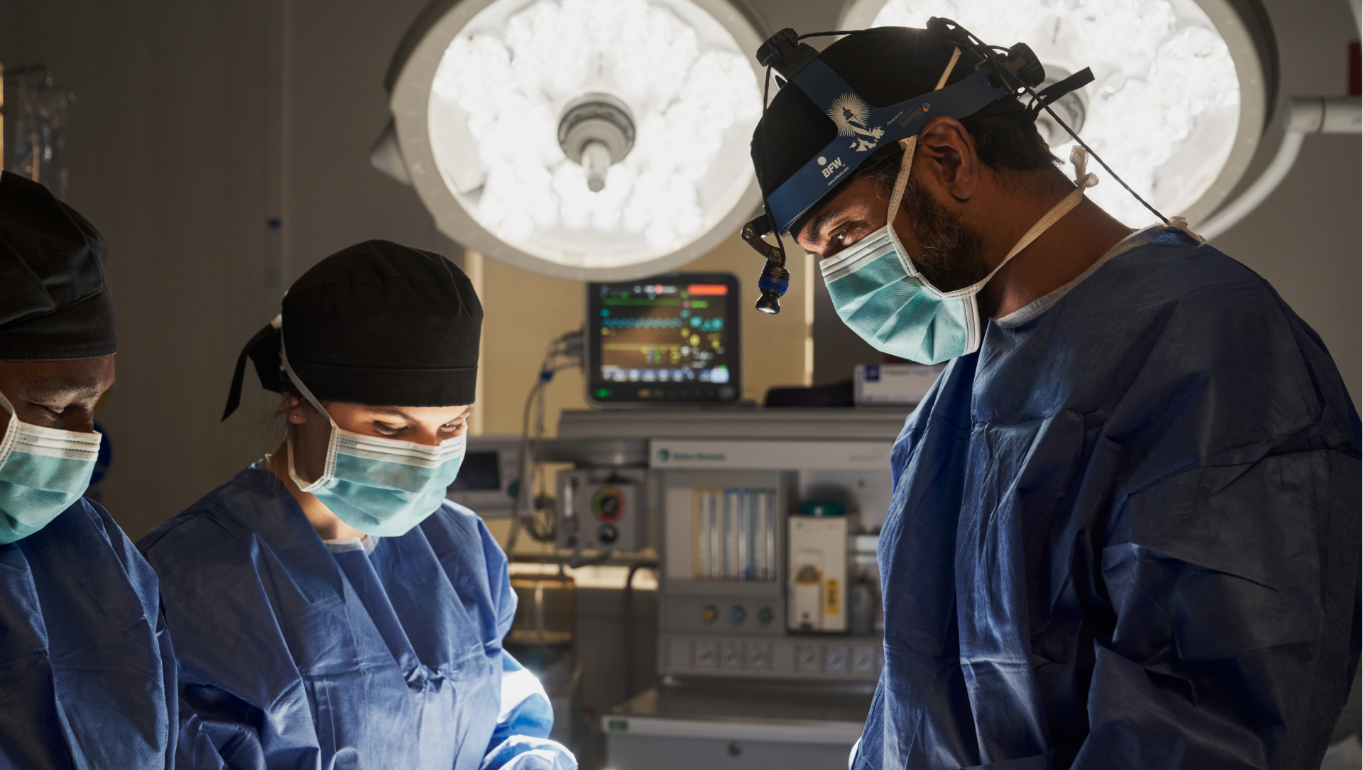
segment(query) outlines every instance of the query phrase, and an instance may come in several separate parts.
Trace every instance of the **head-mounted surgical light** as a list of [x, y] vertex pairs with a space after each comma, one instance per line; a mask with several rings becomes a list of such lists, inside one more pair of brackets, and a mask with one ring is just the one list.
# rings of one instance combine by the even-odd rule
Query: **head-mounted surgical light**
[[627, 280], [666, 271], [704, 254], [735, 231], [761, 199], [747, 159], [748, 141], [760, 113], [759, 74], [748, 54], [762, 41], [740, 10], [724, 0], [436, 0], [420, 17], [399, 49], [388, 76], [393, 123], [370, 156], [376, 166], [413, 185], [441, 231], [460, 243], [513, 266], [555, 276], [583, 280]]
[[[785, 180], [766, 192], [763, 214], [743, 226], [742, 237], [767, 260], [759, 282], [761, 296], [756, 307], [766, 313], [779, 313], [779, 299], [789, 284], [781, 235], [864, 165], [877, 149], [917, 135], [929, 120], [936, 117], [968, 118], [996, 105], [1030, 112], [1033, 119], [1043, 112], [1069, 135], [1074, 131], [1051, 105], [1094, 79], [1087, 67], [1040, 90], [1047, 72], [1029, 46], [1020, 42], [1006, 49], [986, 44], [950, 19], [932, 18], [926, 22], [927, 31], [948, 43], [955, 50], [936, 89], [886, 107], [874, 107], [836, 73], [790, 28], [774, 35], [758, 51], [759, 64], [776, 70], [780, 84], [796, 86], [836, 126], [836, 136]], [[959, 69], [964, 62], [971, 74], [947, 86], [948, 75]], [[1023, 108], [1017, 98], [1028, 97], [1030, 106]], [[1156, 217], [1163, 217], [1131, 191]], [[763, 238], [777, 235], [775, 247]], [[834, 32], [817, 34], [855, 35], [859, 33]], [[1076, 135], [1075, 141], [1089, 149]]]

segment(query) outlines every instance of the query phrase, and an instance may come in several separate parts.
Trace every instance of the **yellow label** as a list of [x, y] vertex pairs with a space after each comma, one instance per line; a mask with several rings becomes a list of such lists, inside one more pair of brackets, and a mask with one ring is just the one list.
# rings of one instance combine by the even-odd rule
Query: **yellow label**
[[840, 612], [840, 586], [839, 581], [835, 578], [830, 578], [825, 581], [824, 588], [824, 610], [826, 615], [838, 615]]

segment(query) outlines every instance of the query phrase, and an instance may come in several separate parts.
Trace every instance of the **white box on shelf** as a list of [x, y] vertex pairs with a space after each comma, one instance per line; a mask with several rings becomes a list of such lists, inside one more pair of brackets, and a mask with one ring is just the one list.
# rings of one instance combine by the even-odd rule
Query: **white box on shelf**
[[857, 365], [855, 372], [855, 390], [854, 401], [856, 405], [915, 405], [923, 399], [944, 368], [944, 365], [929, 366], [907, 363], [903, 364]]

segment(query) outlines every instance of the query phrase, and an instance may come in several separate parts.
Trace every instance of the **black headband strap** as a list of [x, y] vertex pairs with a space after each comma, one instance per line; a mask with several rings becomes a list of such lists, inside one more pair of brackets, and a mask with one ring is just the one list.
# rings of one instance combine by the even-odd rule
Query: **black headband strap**
[[1034, 118], [1047, 106], [1053, 104], [1066, 95], [1081, 88], [1094, 81], [1095, 78], [1090, 68], [1087, 67], [1039, 91], [1037, 97], [1030, 106], [1030, 111]]

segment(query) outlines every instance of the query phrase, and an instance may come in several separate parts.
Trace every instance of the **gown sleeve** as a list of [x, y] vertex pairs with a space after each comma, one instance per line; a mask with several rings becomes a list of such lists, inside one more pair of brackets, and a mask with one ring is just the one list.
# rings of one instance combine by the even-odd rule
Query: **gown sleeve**
[[1353, 677], [1359, 650], [1359, 462], [1351, 453], [1321, 447], [1267, 456], [1250, 463], [1203, 467], [1173, 475], [1132, 496], [1117, 510], [1102, 553], [1102, 577], [1118, 620], [1111, 638], [1095, 640], [1096, 661], [1088, 702], [1090, 731], [1073, 764], [1073, 768], [1182, 768], [1305, 767], [1321, 758], [1307, 756], [1315, 745], [1324, 746], [1343, 702], [1302, 695], [1328, 690], [1300, 685]]
[[[553, 727], [554, 717], [548, 696], [537, 678], [506, 651], [501, 650], [501, 702], [498, 719], [480, 770], [576, 770], [578, 764], [573, 754], [560, 743], [547, 739]], [[517, 599], [510, 585], [506, 555], [480, 521], [479, 528], [482, 535], [490, 588], [496, 607], [498, 644], [509, 630], [515, 614]]]
[[[190, 519], [144, 543], [144, 552], [161, 575], [162, 597], [179, 663], [179, 728], [175, 765], [178, 770], [263, 770], [270, 767], [307, 767], [316, 762], [316, 737], [301, 682], [260, 574], [242, 570], [242, 561], [270, 572], [256, 563], [266, 557], [253, 545], [244, 549], [214, 523], [203, 517]], [[231, 648], [225, 648], [223, 623], [242, 617], [254, 618], [250, 634], [239, 635]], [[201, 586], [232, 585], [231, 591], [197, 592]]]
[[575, 756], [559, 743], [548, 739], [553, 726], [554, 716], [546, 693], [538, 680], [507, 652], [502, 651], [501, 707], [497, 723], [481, 770], [574, 770], [577, 766]]
[[205, 685], [182, 685], [179, 709], [180, 728], [175, 767], [179, 770], [267, 770], [266, 756], [258, 727], [259, 715], [253, 720], [249, 712], [254, 711], [244, 702], [216, 687]]

